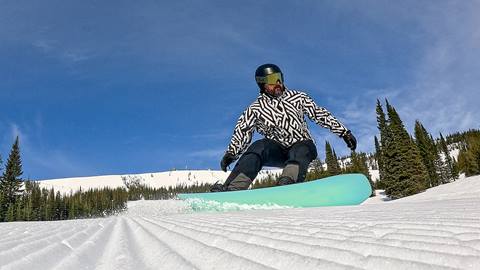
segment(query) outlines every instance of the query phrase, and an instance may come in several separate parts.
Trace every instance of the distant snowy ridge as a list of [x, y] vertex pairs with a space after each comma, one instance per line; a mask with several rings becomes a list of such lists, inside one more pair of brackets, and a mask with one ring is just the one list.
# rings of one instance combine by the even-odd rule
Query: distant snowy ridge
[[[145, 185], [156, 188], [180, 185], [192, 185], [202, 183], [208, 183], [212, 184], [218, 181], [223, 183], [228, 176], [230, 172], [217, 171], [213, 170], [177, 170], [173, 171], [137, 174], [115, 175], [96, 176], [43, 180], [39, 181], [41, 187], [49, 189], [52, 188], [63, 193], [67, 193], [74, 192], [80, 189], [85, 190], [96, 188], [111, 187], [109, 188], [126, 187], [124, 179], [128, 181], [136, 180]], [[265, 178], [270, 174], [276, 174], [281, 173], [281, 170], [271, 169], [273, 170], [262, 170], [257, 177], [257, 180]]]

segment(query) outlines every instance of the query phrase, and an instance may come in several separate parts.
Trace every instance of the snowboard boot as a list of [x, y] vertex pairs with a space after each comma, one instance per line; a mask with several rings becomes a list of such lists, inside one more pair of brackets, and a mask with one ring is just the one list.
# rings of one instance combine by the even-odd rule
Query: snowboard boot
[[222, 192], [227, 191], [227, 188], [222, 184], [218, 183], [218, 180], [216, 183], [211, 186], [210, 191], [211, 192]]
[[292, 184], [296, 183], [291, 177], [287, 176], [281, 176], [277, 181], [277, 186], [289, 185]]

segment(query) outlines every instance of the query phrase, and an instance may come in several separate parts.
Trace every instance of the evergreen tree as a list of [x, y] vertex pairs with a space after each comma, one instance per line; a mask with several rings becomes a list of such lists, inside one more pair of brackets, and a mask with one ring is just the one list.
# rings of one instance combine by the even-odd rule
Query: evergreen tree
[[4, 220], [4, 218], [6, 215], [6, 211], [4, 206], [5, 204], [5, 199], [4, 194], [2, 189], [1, 184], [3, 181], [3, 175], [1, 172], [2, 172], [3, 162], [0, 154], [0, 221], [0, 222]]
[[31, 188], [32, 188], [30, 197], [31, 205], [31, 211], [30, 220], [35, 221], [40, 221], [41, 219], [41, 214], [40, 207], [42, 199], [41, 194], [41, 190], [38, 183], [32, 183]]
[[22, 186], [22, 179], [19, 177], [23, 174], [22, 169], [19, 146], [19, 140], [18, 135], [12, 147], [9, 157], [6, 164], [5, 170], [1, 179], [0, 180], [0, 191], [2, 194], [2, 203], [1, 207], [3, 208], [1, 213], [8, 211], [6, 219], [15, 217], [15, 210], [14, 206], [16, 201], [20, 194]]
[[440, 184], [447, 183], [449, 180], [449, 175], [448, 169], [445, 163], [438, 152], [437, 151], [437, 155], [435, 157], [434, 163], [436, 171], [436, 173], [438, 177], [438, 184]]
[[393, 142], [391, 150], [393, 154], [391, 161], [392, 176], [394, 180], [394, 184], [391, 186], [390, 193], [394, 198], [398, 198], [415, 194], [426, 189], [428, 185], [428, 174], [421, 160], [419, 152], [412, 139], [406, 130], [395, 108], [387, 103], [387, 111], [390, 122], [390, 128], [393, 138], [394, 144]]
[[57, 220], [61, 220], [65, 219], [65, 211], [66, 211], [65, 207], [60, 191], [57, 191], [55, 197], [55, 210], [54, 219]]
[[383, 155], [381, 147], [379, 142], [377, 136], [374, 136], [375, 149], [374, 160], [375, 162], [376, 160], [378, 170], [379, 172], [379, 179], [377, 179], [376, 185], [375, 185], [377, 189], [384, 189], [384, 187], [382, 179], [384, 179], [384, 174]]
[[[376, 111], [377, 115], [377, 120], [378, 128], [380, 132], [380, 143], [378, 147], [380, 151], [377, 150], [378, 158], [381, 162], [379, 165], [379, 170], [380, 178], [379, 187], [384, 188], [387, 195], [391, 195], [392, 194], [391, 190], [395, 183], [393, 177], [396, 173], [392, 166], [392, 161], [396, 156], [396, 152], [394, 148], [393, 137], [391, 129], [389, 120], [387, 119], [379, 100], [377, 99]], [[388, 106], [388, 101], [386, 101], [386, 102]]]
[[15, 204], [8, 204], [7, 213], [5, 219], [5, 221], [10, 222], [15, 221]]
[[454, 180], [459, 179], [459, 168], [458, 163], [455, 158], [452, 158], [452, 176]]
[[45, 220], [55, 220], [55, 197], [54, 189], [52, 187], [49, 192], [46, 200], [45, 215]]
[[379, 161], [379, 167], [380, 181], [383, 183], [392, 182], [389, 166], [389, 162], [387, 162], [389, 158], [390, 154], [389, 150], [392, 145], [392, 141], [393, 137], [392, 137], [388, 121], [381, 105], [380, 101], [377, 98], [376, 110], [377, 116], [377, 120], [378, 128], [380, 132], [380, 142], [378, 146], [377, 153], [377, 161]]
[[277, 180], [279, 177], [279, 175], [274, 175], [269, 173], [266, 177], [260, 180], [255, 181], [252, 186], [252, 189], [254, 189], [270, 187], [276, 186], [277, 182]]
[[437, 148], [433, 139], [422, 124], [417, 120], [415, 123], [415, 127], [414, 131], [416, 140], [415, 141], [423, 163], [427, 171], [429, 177], [428, 186], [431, 187], [439, 185], [439, 176], [437, 173], [437, 167], [435, 163], [439, 155], [438, 154]]
[[439, 146], [442, 153], [444, 157], [444, 161], [447, 168], [448, 181], [447, 182], [456, 180], [458, 178], [458, 174], [455, 172], [456, 168], [454, 167], [454, 163], [450, 155], [447, 144], [442, 134], [440, 132], [440, 141]]
[[415, 194], [426, 189], [428, 181], [428, 174], [421, 160], [421, 158], [415, 143], [406, 130], [401, 119], [393, 106], [386, 102], [388, 121], [379, 101], [377, 99], [377, 117], [378, 127], [381, 133], [380, 144], [382, 164], [382, 182], [384, 185], [386, 194], [394, 199]]
[[467, 177], [470, 176], [480, 174], [480, 131], [475, 130], [471, 130], [459, 136], [462, 142], [462, 146], [458, 158], [458, 171], [462, 171]]
[[32, 202], [32, 196], [33, 184], [36, 182], [30, 181], [26, 181], [25, 183], [24, 202], [24, 220], [28, 221], [32, 220], [33, 211]]
[[350, 165], [345, 168], [345, 172], [348, 173], [360, 173], [366, 176], [367, 176], [368, 179], [372, 188], [372, 192], [371, 196], [375, 196], [375, 190], [373, 181], [371, 179], [367, 162], [368, 159], [366, 153], [357, 153], [353, 150], [350, 157], [351, 162]]
[[323, 167], [323, 164], [321, 160], [320, 159], [316, 159], [311, 162], [310, 167], [311, 168], [307, 173], [305, 181], [309, 181], [323, 178], [329, 176]]
[[332, 176], [340, 174], [340, 172], [337, 158], [333, 151], [331, 146], [327, 140], [325, 146], [326, 160], [325, 162], [327, 166], [327, 171], [329, 176]]
[[[341, 174], [343, 171], [342, 166], [340, 164], [339, 159], [333, 147], [332, 146], [333, 156], [333, 160], [335, 161], [335, 165], [336, 169], [338, 172], [338, 174]], [[343, 165], [343, 161], [342, 159], [342, 163]]]
[[21, 221], [25, 220], [24, 213], [25, 205], [25, 197], [23, 194], [22, 197], [16, 201], [15, 206], [15, 215], [16, 213], [15, 220], [17, 221]]

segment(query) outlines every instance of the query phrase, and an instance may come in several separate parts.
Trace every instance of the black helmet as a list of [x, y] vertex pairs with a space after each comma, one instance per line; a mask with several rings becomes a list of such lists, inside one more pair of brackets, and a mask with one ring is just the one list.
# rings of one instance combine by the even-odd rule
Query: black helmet
[[280, 73], [281, 81], [282, 85], [284, 80], [282, 71], [280, 69], [277, 65], [273, 64], [263, 64], [256, 69], [255, 73], [255, 77], [257, 84], [260, 88], [260, 92], [264, 92], [264, 86], [266, 82], [266, 78], [268, 74], [269, 75], [276, 73]]

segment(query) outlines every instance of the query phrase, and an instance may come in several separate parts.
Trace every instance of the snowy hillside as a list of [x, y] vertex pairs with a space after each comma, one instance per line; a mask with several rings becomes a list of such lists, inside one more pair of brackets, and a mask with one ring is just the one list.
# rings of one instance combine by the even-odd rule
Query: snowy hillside
[[[41, 187], [44, 187], [49, 189], [53, 187], [56, 191], [60, 191], [62, 193], [68, 193], [71, 191], [76, 191], [80, 189], [80, 187], [84, 190], [91, 188], [96, 188], [109, 187], [113, 188], [120, 187], [125, 187], [124, 178], [128, 181], [137, 180], [141, 183], [155, 188], [182, 185], [192, 185], [196, 183], [214, 183], [218, 181], [223, 183], [230, 172], [207, 170], [178, 170], [174, 171], [171, 171], [155, 173], [135, 174], [127, 175], [114, 175], [98, 176], [71, 178], [56, 179], [39, 181]], [[282, 170], [263, 170], [258, 174], [257, 179], [262, 179], [268, 176], [268, 174], [273, 174], [280, 173]]]
[[139, 201], [130, 203], [128, 212], [119, 216], [102, 219], [93, 219], [45, 222], [20, 222], [0, 224], [0, 269], [160, 269], [436, 269], [480, 269], [480, 175], [433, 188], [421, 194], [395, 201], [384, 202], [375, 198], [360, 206], [295, 209], [255, 210], [228, 212], [192, 213], [183, 201]]

